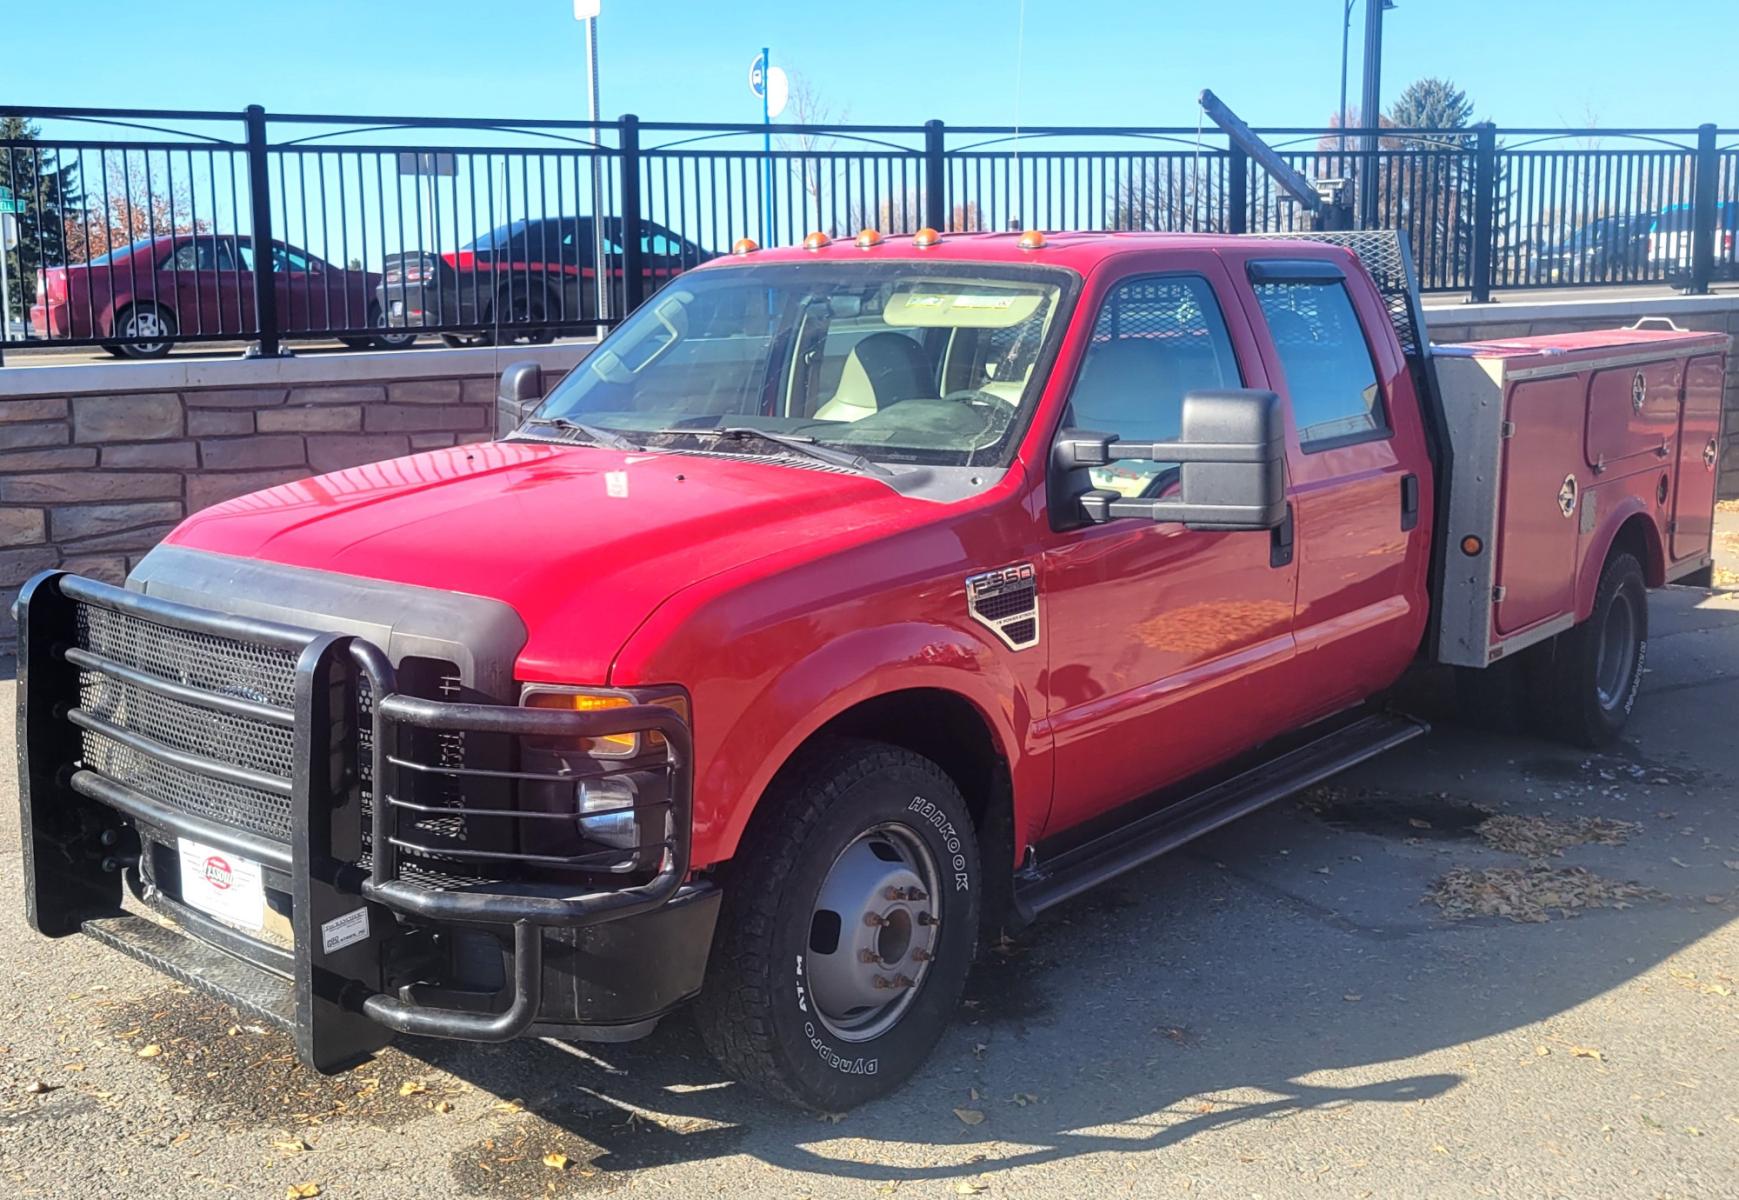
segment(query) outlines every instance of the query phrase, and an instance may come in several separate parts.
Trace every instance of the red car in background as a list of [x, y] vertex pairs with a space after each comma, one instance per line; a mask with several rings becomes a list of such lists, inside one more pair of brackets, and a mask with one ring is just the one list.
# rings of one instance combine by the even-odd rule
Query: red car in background
[[[146, 238], [78, 265], [47, 268], [39, 272], [36, 302], [29, 317], [35, 336], [46, 340], [99, 341], [107, 351], [120, 357], [149, 358], [164, 355], [176, 341], [251, 337], [256, 331], [254, 295], [254, 248], [250, 237], [188, 233]], [[410, 345], [416, 335], [382, 330], [383, 320], [376, 295], [380, 274], [336, 267], [296, 247], [275, 240], [271, 245], [280, 329], [287, 335], [334, 336], [351, 347]]]

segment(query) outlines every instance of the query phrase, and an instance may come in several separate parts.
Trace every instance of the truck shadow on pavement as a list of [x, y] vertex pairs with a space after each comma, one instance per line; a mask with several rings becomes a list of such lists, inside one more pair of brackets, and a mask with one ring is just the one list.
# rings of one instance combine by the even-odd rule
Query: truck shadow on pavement
[[[888, 1098], [836, 1118], [792, 1112], [729, 1082], [712, 1063], [687, 1019], [674, 1018], [643, 1042], [609, 1047], [530, 1042], [489, 1049], [407, 1042], [404, 1049], [496, 1096], [518, 1099], [541, 1125], [523, 1144], [556, 1144], [601, 1187], [622, 1172], [739, 1154], [772, 1166], [867, 1182], [962, 1179], [1094, 1153], [1153, 1151], [1226, 1129], [1260, 1125], [1268, 1134], [1238, 1142], [1238, 1152], [1261, 1156], [1292, 1122], [1334, 1119], [1334, 1111], [1365, 1104], [1417, 1105], [1461, 1086], [1470, 1043], [1510, 1035], [1517, 1070], [1553, 1051], [1552, 1019], [1645, 973], [1739, 912], [1721, 857], [1739, 846], [1739, 811], [1726, 799], [1739, 754], [1719, 733], [1721, 704], [1706, 688], [1662, 684], [1639, 711], [1634, 738], [1602, 755], [1448, 727], [1336, 782], [1328, 793], [1277, 805], [1050, 914], [1031, 930], [983, 950], [958, 1019], [921, 1075]], [[1580, 873], [1635, 882], [1638, 894], [1599, 910], [1564, 908], [1451, 921], [1424, 896], [1454, 869]], [[1464, 810], [1560, 825], [1589, 818], [1623, 823], [1624, 837], [1529, 854], [1447, 817]], [[454, 1172], [476, 1184], [468, 1159], [494, 1151], [494, 1140], [454, 1151]], [[1384, 803], [1419, 817], [1380, 816]], [[1429, 1146], [1429, 1132], [1398, 1120]]]

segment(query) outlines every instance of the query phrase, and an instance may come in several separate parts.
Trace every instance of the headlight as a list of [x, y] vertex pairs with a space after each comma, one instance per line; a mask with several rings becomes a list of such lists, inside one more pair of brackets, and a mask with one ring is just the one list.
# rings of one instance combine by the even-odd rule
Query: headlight
[[[521, 809], [571, 816], [572, 824], [554, 820], [548, 824], [569, 831], [553, 837], [552, 854], [588, 853], [603, 849], [624, 852], [617, 861], [596, 863], [584, 869], [618, 874], [642, 870], [657, 863], [671, 834], [668, 772], [664, 763], [665, 739], [658, 731], [648, 730], [566, 740], [524, 738], [521, 744], [521, 769], [545, 779], [520, 779], [517, 799]], [[586, 713], [638, 705], [656, 705], [674, 709], [686, 722], [689, 709], [687, 695], [673, 688], [603, 689], [528, 683], [522, 687], [522, 706]]]
[[[521, 706], [577, 712], [595, 712], [641, 704], [655, 704], [673, 709], [686, 721], [689, 717], [687, 696], [674, 690], [654, 689], [629, 691], [533, 683], [522, 686]], [[596, 757], [632, 758], [646, 748], [663, 746], [663, 737], [649, 730], [642, 747], [642, 734], [633, 732], [582, 739], [581, 750]]]
[[581, 780], [576, 786], [576, 799], [579, 816], [576, 825], [583, 836], [607, 846], [629, 850], [635, 849], [641, 842], [639, 815], [632, 809], [641, 792], [633, 775]]

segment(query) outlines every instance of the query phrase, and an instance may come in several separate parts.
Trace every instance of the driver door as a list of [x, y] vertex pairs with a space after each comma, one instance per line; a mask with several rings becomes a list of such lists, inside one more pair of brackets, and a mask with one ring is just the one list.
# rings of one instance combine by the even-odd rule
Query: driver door
[[[1049, 659], [1046, 705], [1055, 745], [1056, 779], [1049, 829], [1068, 828], [1208, 767], [1287, 728], [1295, 662], [1293, 624], [1297, 577], [1288, 534], [1259, 532], [1204, 532], [1134, 518], [1058, 530], [1073, 514], [1052, 514], [1044, 533], [1041, 569]], [[1269, 386], [1266, 372], [1226, 270], [1217, 255], [1166, 253], [1163, 272], [1127, 271], [1091, 290], [1083, 302], [1097, 305], [1091, 336], [1076, 364], [1064, 426], [1122, 435], [1126, 441], [1169, 441], [1179, 435], [1183, 395], [1192, 390]], [[1094, 483], [1131, 497], [1159, 497], [1176, 486], [1175, 466], [1150, 462], [1120, 462], [1094, 472]]]

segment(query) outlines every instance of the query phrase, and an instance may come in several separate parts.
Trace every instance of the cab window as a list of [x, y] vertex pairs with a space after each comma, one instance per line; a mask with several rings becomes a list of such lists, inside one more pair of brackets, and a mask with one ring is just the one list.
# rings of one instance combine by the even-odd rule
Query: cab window
[[1360, 323], [1342, 280], [1334, 279], [1254, 281], [1254, 291], [1266, 321], [1284, 374], [1302, 450], [1310, 452], [1385, 436], [1389, 430], [1374, 363]]
[[[1219, 303], [1208, 280], [1195, 274], [1134, 277], [1114, 287], [1096, 316], [1091, 339], [1070, 396], [1069, 425], [1087, 431], [1117, 434], [1125, 442], [1173, 441], [1180, 437], [1183, 397], [1190, 391], [1242, 387], [1242, 376]], [[1158, 496], [1174, 477], [1177, 464], [1147, 460], [1123, 460], [1090, 470], [1094, 486], [1132, 498]]]

